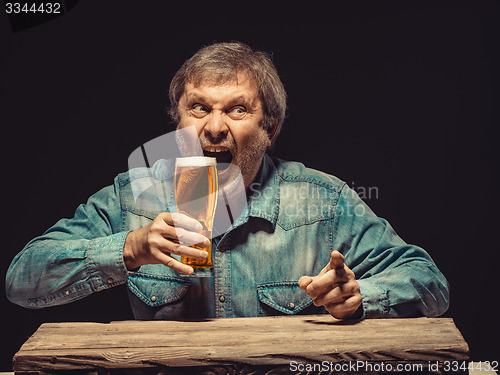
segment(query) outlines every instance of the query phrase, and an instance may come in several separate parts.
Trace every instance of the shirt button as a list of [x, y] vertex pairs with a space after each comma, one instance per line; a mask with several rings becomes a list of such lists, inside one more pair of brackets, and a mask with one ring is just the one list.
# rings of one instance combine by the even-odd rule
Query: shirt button
[[221, 246], [219, 249], [219, 251], [223, 252], [227, 249], [223, 246]]
[[289, 303], [289, 307], [291, 310], [295, 309], [295, 304], [293, 303]]
[[156, 302], [157, 298], [157, 297], [153, 295], [154, 296], [150, 296], [152, 297], [150, 298], [152, 302]]
[[222, 294], [219, 298], [220, 303], [221, 302], [225, 302], [225, 298]]
[[108, 278], [107, 281], [108, 284], [112, 284], [114, 281], [114, 279], [112, 278]]

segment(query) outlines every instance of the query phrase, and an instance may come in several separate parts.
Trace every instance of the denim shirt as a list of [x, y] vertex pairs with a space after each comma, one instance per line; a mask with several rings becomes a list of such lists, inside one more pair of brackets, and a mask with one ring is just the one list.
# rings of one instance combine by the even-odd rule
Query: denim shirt
[[362, 296], [362, 318], [427, 316], [438, 316], [447, 310], [449, 302], [448, 282], [423, 248], [405, 243], [395, 232], [386, 220], [377, 217], [352, 189], [336, 177], [304, 167], [301, 163], [283, 161], [266, 155], [255, 183], [250, 187], [251, 195], [244, 210], [227, 231], [213, 239], [214, 277], [202, 278], [186, 277], [163, 265], [146, 265], [128, 272], [123, 259], [123, 246], [128, 233], [150, 223], [160, 212], [168, 210], [171, 195], [159, 200], [158, 189], [171, 192], [172, 174], [168, 162], [159, 160], [151, 169], [143, 168], [131, 170], [116, 177], [114, 184], [99, 191], [77, 209], [73, 219], [62, 219], [42, 235], [34, 239], [14, 258], [7, 274], [6, 292], [10, 301], [28, 308], [41, 308], [68, 303], [102, 290], [126, 283], [133, 312], [137, 319], [163, 319], [247, 317], [287, 314], [307, 314], [326, 313], [324, 307], [315, 307], [310, 297], [298, 287], [297, 282], [302, 275], [316, 276], [328, 264], [332, 250], [338, 250], [344, 255], [346, 264], [355, 274]]

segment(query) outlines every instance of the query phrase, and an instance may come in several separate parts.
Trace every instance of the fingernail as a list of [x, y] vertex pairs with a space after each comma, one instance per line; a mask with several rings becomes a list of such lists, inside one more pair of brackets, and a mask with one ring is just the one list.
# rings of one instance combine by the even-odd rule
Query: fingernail
[[202, 259], [207, 259], [208, 257], [208, 252], [206, 251], [200, 250], [200, 257], [204, 258]]

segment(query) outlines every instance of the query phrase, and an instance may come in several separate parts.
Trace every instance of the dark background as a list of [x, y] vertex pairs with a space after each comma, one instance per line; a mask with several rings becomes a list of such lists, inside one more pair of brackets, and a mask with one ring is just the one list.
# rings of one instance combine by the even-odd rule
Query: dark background
[[[441, 2], [437, 1], [355, 2], [350, 5], [290, 2], [273, 8], [257, 3], [171, 5], [161, 1], [114, 1], [82, 0], [61, 18], [14, 33], [5, 13], [0, 14], [0, 120], [2, 127], [2, 212], [3, 216], [1, 277], [2, 283], [10, 261], [29, 240], [43, 232], [60, 218], [72, 216], [76, 207], [100, 188], [112, 183], [115, 175], [127, 169], [127, 157], [139, 145], [174, 129], [166, 113], [169, 81], [185, 59], [202, 46], [215, 41], [239, 40], [272, 54], [289, 96], [289, 113], [274, 155], [297, 161], [340, 177], [358, 190], [373, 188], [366, 200], [378, 215], [387, 219], [406, 241], [426, 248], [451, 284], [451, 306], [445, 316], [453, 318], [470, 346], [473, 360], [499, 360], [492, 341], [494, 332], [498, 332], [497, 291], [498, 176], [497, 149], [499, 62], [499, 1]], [[9, 369], [13, 354], [41, 323], [49, 321], [106, 321], [132, 318], [124, 287], [117, 287], [68, 305], [40, 310], [27, 310], [7, 302], [4, 291], [0, 295], [2, 311], [2, 345], [0, 371]]]

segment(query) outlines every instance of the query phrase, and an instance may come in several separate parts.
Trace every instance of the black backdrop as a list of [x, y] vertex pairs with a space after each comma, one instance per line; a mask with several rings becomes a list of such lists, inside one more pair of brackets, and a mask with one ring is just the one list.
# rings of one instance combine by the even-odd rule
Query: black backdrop
[[[25, 243], [63, 217], [71, 217], [77, 206], [102, 187], [111, 184], [115, 175], [127, 169], [127, 156], [142, 143], [174, 129], [166, 113], [168, 85], [177, 68], [200, 47], [214, 41], [238, 40], [272, 53], [289, 96], [289, 113], [274, 154], [335, 175], [354, 186], [378, 215], [389, 220], [401, 237], [428, 250], [451, 284], [451, 307], [445, 316], [452, 317], [470, 345], [473, 360], [499, 360], [490, 342], [498, 323], [495, 304], [498, 284], [496, 274], [498, 209], [498, 171], [494, 128], [498, 125], [499, 1], [439, 2], [405, 1], [323, 5], [297, 3], [271, 9], [257, 3], [238, 3], [225, 7], [213, 3], [175, 6], [159, 1], [81, 1], [70, 12], [49, 22], [14, 33], [5, 14], [0, 14], [0, 121], [2, 128], [2, 282], [10, 261]], [[65, 306], [39, 310], [26, 310], [8, 302], [2, 291], [2, 345], [0, 371], [9, 369], [12, 355], [43, 321], [106, 321], [132, 318], [124, 287], [118, 287]]]

